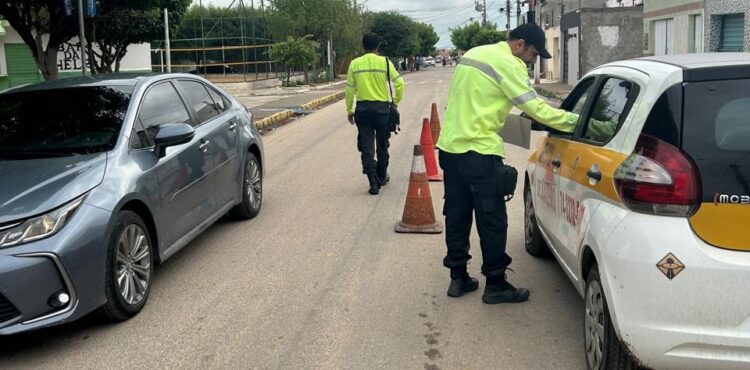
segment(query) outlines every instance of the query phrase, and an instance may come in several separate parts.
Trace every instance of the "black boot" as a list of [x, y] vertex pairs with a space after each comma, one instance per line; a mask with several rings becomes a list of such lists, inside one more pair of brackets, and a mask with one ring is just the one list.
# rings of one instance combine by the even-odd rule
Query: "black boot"
[[487, 304], [510, 303], [520, 303], [528, 300], [530, 293], [528, 289], [522, 288], [516, 288], [507, 281], [505, 276], [488, 278], [484, 293], [482, 297], [483, 302]]
[[462, 296], [466, 293], [474, 291], [478, 289], [478, 280], [470, 276], [467, 271], [466, 266], [461, 266], [459, 267], [455, 267], [451, 269], [451, 282], [447, 291], [447, 296], [456, 298]]
[[370, 186], [369, 191], [370, 195], [376, 195], [379, 193], [380, 185], [380, 181], [377, 176], [377, 175], [373, 173], [374, 174], [368, 174], [368, 178]]
[[379, 184], [381, 187], [386, 185], [390, 180], [390, 177], [386, 169], [380, 169], [380, 167], [377, 171], [377, 175], [379, 180]]

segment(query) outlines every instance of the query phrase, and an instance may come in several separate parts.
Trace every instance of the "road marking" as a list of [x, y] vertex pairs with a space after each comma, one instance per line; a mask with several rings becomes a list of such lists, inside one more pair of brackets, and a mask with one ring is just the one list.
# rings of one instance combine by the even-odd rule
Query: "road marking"
[[422, 85], [427, 83], [430, 81], [422, 81], [417, 83], [419, 84], [417, 85]]

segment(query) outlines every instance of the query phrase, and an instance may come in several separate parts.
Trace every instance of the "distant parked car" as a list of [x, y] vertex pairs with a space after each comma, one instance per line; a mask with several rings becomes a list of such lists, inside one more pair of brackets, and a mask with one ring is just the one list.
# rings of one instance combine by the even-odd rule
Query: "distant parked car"
[[425, 67], [429, 66], [436, 67], [436, 63], [433, 57], [425, 57], [424, 60], [423, 64]]
[[244, 106], [206, 80], [186, 73], [143, 77], [123, 75], [72, 78], [7, 90], [0, 95], [0, 335], [7, 335], [72, 321], [97, 309], [113, 320], [125, 320], [137, 314], [147, 302], [156, 265], [174, 254], [226, 213], [240, 219], [251, 219], [259, 213], [262, 204], [263, 148], [261, 137]]

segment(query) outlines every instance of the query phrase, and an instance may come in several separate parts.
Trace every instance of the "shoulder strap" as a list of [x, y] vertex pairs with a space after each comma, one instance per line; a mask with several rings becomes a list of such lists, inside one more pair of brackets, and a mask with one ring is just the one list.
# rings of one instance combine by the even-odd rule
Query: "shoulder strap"
[[393, 96], [391, 80], [390, 73], [390, 67], [389, 62], [387, 57], [384, 57], [386, 66], [387, 77], [387, 81], [389, 86], [389, 97], [390, 101], [389, 102], [393, 103]]

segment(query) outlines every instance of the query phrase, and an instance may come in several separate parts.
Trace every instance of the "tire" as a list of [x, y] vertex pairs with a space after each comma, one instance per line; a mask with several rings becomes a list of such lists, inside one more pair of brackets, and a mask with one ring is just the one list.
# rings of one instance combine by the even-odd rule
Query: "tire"
[[143, 220], [135, 213], [131, 211], [122, 211], [116, 216], [109, 237], [105, 270], [105, 295], [107, 302], [100, 309], [100, 314], [113, 321], [124, 321], [136, 315], [145, 305], [148, 299], [153, 278], [154, 258], [154, 242]]
[[551, 256], [550, 250], [542, 235], [536, 218], [531, 191], [531, 189], [527, 183], [524, 189], [524, 201], [525, 205], [524, 210], [524, 214], [525, 248], [527, 253], [535, 257], [546, 258]]
[[601, 283], [598, 267], [595, 263], [591, 268], [587, 281], [585, 294], [584, 327], [584, 353], [588, 370], [630, 370], [641, 369], [633, 359], [629, 352], [619, 339], [612, 324], [607, 302]]
[[248, 220], [257, 216], [260, 211], [262, 204], [262, 173], [260, 163], [257, 158], [253, 153], [248, 152], [243, 171], [242, 196], [242, 201], [232, 209], [230, 210], [230, 214], [233, 218], [243, 220]]

